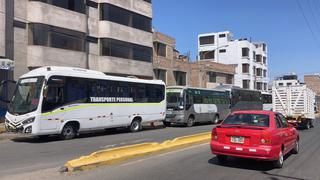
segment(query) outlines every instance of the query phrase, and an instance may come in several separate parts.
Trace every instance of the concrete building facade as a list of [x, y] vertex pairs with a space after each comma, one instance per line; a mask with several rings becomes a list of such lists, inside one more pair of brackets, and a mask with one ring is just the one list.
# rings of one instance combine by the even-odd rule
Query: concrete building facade
[[152, 63], [152, 7], [151, 0], [40, 0], [0, 0], [0, 58], [13, 60], [15, 65], [14, 72], [14, 79], [31, 70], [38, 67], [50, 65], [67, 66], [86, 68], [101, 71], [107, 74], [126, 76], [131, 75], [149, 79], [153, 78]]
[[211, 61], [224, 64], [230, 64], [236, 66], [236, 72], [235, 76], [234, 85], [242, 88], [259, 90], [264, 91], [268, 91], [268, 84], [269, 80], [268, 75], [268, 66], [267, 47], [265, 43], [253, 43], [246, 39], [232, 39], [232, 34], [228, 31], [223, 32], [219, 32], [202, 34], [198, 35], [198, 61]]
[[197, 61], [191, 62], [188, 57], [179, 54], [175, 47], [175, 39], [164, 34], [158, 32], [154, 32], [153, 37], [154, 53], [153, 60], [154, 78], [163, 80], [169, 86], [173, 86], [178, 85], [183, 86], [187, 85], [187, 86], [207, 88], [213, 88], [219, 85], [223, 84], [227, 84], [232, 85], [234, 81], [235, 66], [231, 65], [227, 65], [210, 61]]

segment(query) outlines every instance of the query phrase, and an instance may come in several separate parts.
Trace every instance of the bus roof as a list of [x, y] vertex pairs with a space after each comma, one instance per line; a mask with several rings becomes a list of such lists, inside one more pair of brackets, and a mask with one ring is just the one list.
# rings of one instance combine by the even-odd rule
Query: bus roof
[[104, 73], [97, 71], [80, 68], [72, 67], [52, 66], [47, 66], [45, 67], [41, 67], [33, 70], [21, 76], [21, 78], [35, 77], [40, 76], [44, 76], [48, 77], [56, 75], [59, 76], [79, 77], [83, 78], [94, 79], [113, 80], [118, 81], [135, 82], [153, 84], [160, 84], [165, 85], [164, 81], [158, 80], [148, 80], [135, 78], [125, 77], [115, 76], [105, 75]]
[[224, 90], [216, 89], [201, 88], [197, 87], [185, 86], [167, 86], [167, 90], [168, 89], [172, 88], [171, 89], [177, 88], [175, 89], [191, 89], [202, 90], [213, 91], [222, 92], [226, 92]]

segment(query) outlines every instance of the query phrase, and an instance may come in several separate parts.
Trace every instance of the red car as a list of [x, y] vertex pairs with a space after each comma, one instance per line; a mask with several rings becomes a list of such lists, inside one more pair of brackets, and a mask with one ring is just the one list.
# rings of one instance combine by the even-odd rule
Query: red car
[[261, 160], [274, 161], [274, 167], [280, 168], [283, 166], [284, 156], [290, 152], [297, 154], [299, 150], [299, 135], [297, 130], [287, 122], [285, 118], [282, 114], [270, 111], [253, 111], [239, 111], [231, 113], [221, 124], [212, 129], [211, 149], [213, 154], [216, 154], [219, 162], [225, 162], [229, 156], [245, 158], [259, 159]]

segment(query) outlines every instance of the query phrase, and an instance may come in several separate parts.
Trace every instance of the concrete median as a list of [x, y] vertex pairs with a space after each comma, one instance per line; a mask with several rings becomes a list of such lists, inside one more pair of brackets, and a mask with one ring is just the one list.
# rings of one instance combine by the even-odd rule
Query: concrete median
[[172, 140], [167, 140], [162, 143], [152, 142], [114, 148], [95, 152], [87, 156], [83, 156], [77, 159], [71, 160], [67, 162], [64, 166], [64, 170], [70, 172], [89, 169], [105, 165], [113, 164], [119, 162], [133, 158], [156, 153], [163, 152], [202, 143], [209, 142], [212, 133], [208, 132], [204, 133], [187, 136], [176, 138]]

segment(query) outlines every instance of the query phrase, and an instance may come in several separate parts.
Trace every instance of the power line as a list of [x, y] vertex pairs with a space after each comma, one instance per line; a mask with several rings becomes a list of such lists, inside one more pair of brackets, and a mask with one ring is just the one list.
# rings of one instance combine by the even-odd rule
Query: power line
[[310, 9], [311, 14], [315, 22], [316, 26], [318, 29], [318, 31], [320, 31], [320, 27], [315, 14], [314, 11], [314, 10], [311, 4], [310, 0], [307, 0], [308, 5]]
[[320, 44], [317, 38], [316, 39], [316, 35], [312, 29], [312, 28], [309, 21], [308, 20], [300, 3], [299, 0], [296, 0], [297, 3], [303, 16], [308, 28], [310, 31], [318, 47], [320, 48]]

